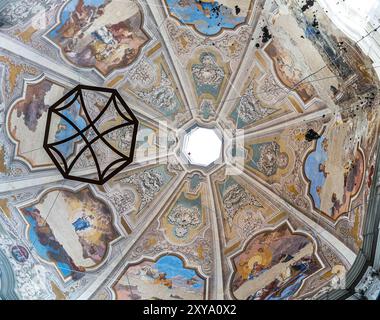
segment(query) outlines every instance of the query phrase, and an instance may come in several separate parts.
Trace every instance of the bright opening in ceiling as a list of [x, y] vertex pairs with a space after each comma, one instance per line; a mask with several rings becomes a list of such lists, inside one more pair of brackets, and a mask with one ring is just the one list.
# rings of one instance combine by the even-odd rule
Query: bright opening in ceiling
[[205, 167], [216, 161], [220, 157], [222, 148], [222, 142], [221, 138], [217, 134], [215, 129], [211, 129], [196, 127], [186, 134], [183, 145], [182, 150], [183, 153], [187, 158], [191, 164]]

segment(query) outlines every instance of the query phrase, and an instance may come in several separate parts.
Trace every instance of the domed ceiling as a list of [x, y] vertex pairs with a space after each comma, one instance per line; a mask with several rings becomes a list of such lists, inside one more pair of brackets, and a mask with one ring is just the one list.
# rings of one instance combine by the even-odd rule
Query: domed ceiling
[[[363, 244], [363, 222], [366, 217], [370, 189], [372, 185], [379, 128], [378, 78], [375, 64], [360, 47], [377, 30], [369, 30], [358, 39], [351, 40], [330, 19], [332, 13], [315, 1], [291, 0], [208, 0], [130, 0], [0, 0], [0, 299], [314, 299], [334, 286], [344, 285], [344, 280]], [[64, 179], [43, 147], [48, 108], [78, 84], [117, 89], [139, 121], [134, 162], [102, 185]], [[90, 155], [76, 162], [75, 169], [83, 177], [92, 177], [96, 170]], [[55, 134], [68, 130], [64, 123], [54, 122]], [[99, 146], [95, 151], [97, 157], [106, 161], [108, 154]]]

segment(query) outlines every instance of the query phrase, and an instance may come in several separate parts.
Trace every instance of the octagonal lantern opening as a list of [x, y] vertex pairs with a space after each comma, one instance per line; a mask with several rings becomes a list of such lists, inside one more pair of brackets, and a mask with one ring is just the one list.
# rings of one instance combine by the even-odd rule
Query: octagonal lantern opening
[[182, 152], [187, 159], [190, 164], [198, 166], [206, 167], [216, 162], [221, 157], [222, 151], [222, 138], [220, 133], [217, 129], [213, 128], [213, 129], [196, 126], [189, 131], [185, 136], [183, 141]]

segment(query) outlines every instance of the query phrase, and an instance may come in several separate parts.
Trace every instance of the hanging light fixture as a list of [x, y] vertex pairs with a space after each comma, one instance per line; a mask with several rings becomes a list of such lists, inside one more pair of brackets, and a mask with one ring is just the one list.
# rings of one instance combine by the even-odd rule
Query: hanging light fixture
[[[78, 85], [49, 108], [44, 139], [44, 148], [64, 178], [84, 182], [102, 185], [132, 162], [134, 155], [138, 125], [138, 120], [120, 95], [115, 89]], [[91, 174], [91, 178], [83, 176], [83, 163], [90, 167], [95, 167], [95, 175]]]

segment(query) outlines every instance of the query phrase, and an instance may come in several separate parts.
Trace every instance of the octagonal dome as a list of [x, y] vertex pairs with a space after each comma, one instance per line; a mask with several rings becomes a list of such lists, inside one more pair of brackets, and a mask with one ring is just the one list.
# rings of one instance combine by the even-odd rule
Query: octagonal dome
[[[294, 300], [344, 298], [355, 292], [358, 299], [379, 299], [380, 249], [378, 245], [380, 169], [379, 131], [380, 125], [380, 0], [217, 0], [0, 0], [0, 299], [39, 299], [206, 300]], [[62, 109], [59, 117], [51, 114], [53, 103], [65, 96], [73, 102], [72, 108]], [[66, 95], [78, 85], [98, 88], [73, 95], [73, 100]], [[122, 99], [136, 117], [138, 125], [124, 111]], [[122, 100], [106, 93], [116, 89]]]

